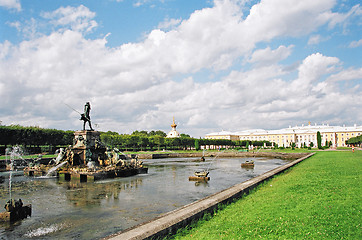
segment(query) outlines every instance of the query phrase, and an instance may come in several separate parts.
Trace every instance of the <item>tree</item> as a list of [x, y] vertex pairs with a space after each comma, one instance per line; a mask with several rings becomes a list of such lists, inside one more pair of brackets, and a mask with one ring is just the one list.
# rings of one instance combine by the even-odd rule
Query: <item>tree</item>
[[130, 146], [132, 146], [134, 150], [135, 150], [135, 149], [137, 146], [139, 142], [140, 136], [136, 135], [130, 135], [129, 142]]
[[171, 149], [180, 149], [180, 147], [181, 143], [179, 138], [165, 138], [165, 145]]
[[115, 144], [115, 139], [118, 134], [110, 131], [109, 131], [105, 133], [102, 133], [100, 136], [102, 142], [107, 146], [111, 148], [113, 148]]
[[189, 137], [190, 139], [191, 136], [187, 134], [182, 133], [181, 132], [180, 137]]
[[196, 150], [200, 150], [199, 140], [197, 139], [195, 139], [195, 148]]
[[149, 140], [147, 136], [141, 135], [140, 135], [138, 140], [138, 144], [141, 148], [141, 152], [143, 150], [143, 146], [145, 149], [149, 143]]
[[322, 149], [321, 140], [321, 134], [318, 130], [317, 133], [317, 141], [318, 149]]
[[142, 130], [144, 131], [139, 131], [137, 130], [133, 132], [132, 135], [149, 136], [148, 135], [147, 131]]
[[190, 146], [194, 146], [195, 142], [193, 138], [187, 137], [182, 137], [178, 138], [180, 139], [180, 144], [183, 148], [185, 150]]
[[354, 145], [358, 145], [362, 143], [362, 135], [354, 137], [353, 137], [346, 141], [346, 144]]
[[151, 138], [152, 139], [154, 144], [158, 146], [158, 150], [160, 150], [160, 148], [164, 143], [164, 137], [163, 137], [159, 135], [156, 135]]
[[295, 146], [296, 146], [295, 142], [292, 142], [291, 147], [292, 145], [292, 150], [295, 150]]
[[66, 131], [64, 135], [62, 140], [62, 144], [67, 145], [72, 145], [74, 136], [74, 132], [72, 131], [68, 131], [70, 130]]
[[156, 136], [156, 135], [164, 137], [168, 136], [167, 135], [167, 134], [160, 130], [155, 131], [153, 130], [147, 135], [152, 136]]

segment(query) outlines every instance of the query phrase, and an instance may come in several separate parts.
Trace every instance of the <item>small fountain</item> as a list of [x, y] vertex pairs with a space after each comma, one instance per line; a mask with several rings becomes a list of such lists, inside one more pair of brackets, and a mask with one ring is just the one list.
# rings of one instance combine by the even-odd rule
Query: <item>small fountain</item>
[[45, 176], [45, 177], [49, 177], [53, 176], [56, 172], [57, 169], [60, 168], [66, 164], [67, 164], [67, 161], [65, 161], [49, 169], [46, 175]]
[[55, 161], [55, 163], [57, 166], [64, 157], [65, 153], [64, 148], [60, 148], [59, 151], [58, 155]]
[[22, 201], [21, 199], [17, 200], [12, 199], [12, 175], [14, 168], [14, 163], [15, 157], [19, 158], [19, 156], [22, 160], [21, 154], [23, 150], [18, 146], [14, 146], [12, 151], [10, 153], [10, 163], [9, 168], [10, 166], [9, 183], [9, 196], [10, 200], [6, 203], [4, 209], [5, 207], [6, 211], [1, 213], [0, 214], [0, 221], [11, 221], [11, 222], [26, 218], [31, 215], [31, 205], [26, 205], [24, 206]]
[[241, 167], [246, 168], [254, 168], [254, 161], [252, 160], [247, 160], [243, 163], [241, 163]]
[[208, 177], [209, 173], [208, 171], [204, 170], [202, 171], [195, 171], [195, 176], [191, 176], [189, 177], [189, 181], [206, 181], [210, 180], [210, 177]]
[[[54, 174], [62, 180], [79, 180], [83, 182], [119, 177], [125, 177], [148, 172], [148, 168], [143, 166], [142, 161], [139, 161], [135, 155], [130, 161], [128, 156], [116, 149], [111, 150], [107, 149], [100, 139], [100, 132], [93, 130], [90, 121], [89, 110], [90, 112], [90, 105], [88, 102], [85, 106], [84, 114], [80, 114], [81, 118], [84, 122], [83, 126], [83, 130], [74, 132], [74, 136], [73, 145], [59, 151], [57, 158], [53, 160], [47, 165], [35, 163], [24, 169], [24, 174], [30, 176], [49, 176]], [[90, 130], [86, 130], [85, 126], [88, 121]], [[126, 160], [122, 160], [120, 155]], [[79, 112], [72, 108], [74, 111]]]
[[[254, 160], [246, 160], [244, 163], [241, 163], [241, 167], [244, 168], [254, 168]], [[256, 154], [263, 148], [259, 148], [255, 155], [252, 157], [255, 159]]]
[[[219, 155], [222, 152], [219, 152], [210, 162], [206, 170], [198, 171], [196, 171], [194, 172], [195, 176], [191, 176], [189, 177], [189, 181], [206, 181], [210, 180], [209, 174], [209, 170], [212, 163]], [[204, 153], [203, 154], [204, 156]]]
[[205, 149], [203, 149], [203, 153], [201, 158], [200, 161], [204, 162], [205, 160]]

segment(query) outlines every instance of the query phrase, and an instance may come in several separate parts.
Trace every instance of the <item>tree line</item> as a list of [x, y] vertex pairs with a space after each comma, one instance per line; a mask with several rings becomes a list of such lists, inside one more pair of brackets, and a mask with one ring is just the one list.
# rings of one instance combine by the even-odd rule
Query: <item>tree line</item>
[[38, 127], [25, 127], [18, 125], [12, 125], [8, 126], [0, 126], [0, 138], [1, 152], [3, 155], [7, 146], [18, 145], [22, 145], [26, 148], [36, 152], [41, 152], [40, 146], [49, 146], [54, 149], [58, 145], [69, 145], [73, 143], [74, 131], [65, 131], [54, 129], [45, 129]]
[[[198, 150], [202, 148], [202, 146], [209, 148], [248, 148], [249, 145], [258, 146], [271, 146], [271, 143], [266, 141], [235, 141], [224, 139], [209, 139], [193, 138], [186, 134], [181, 134], [180, 138], [166, 138], [166, 133], [160, 130], [156, 131], [135, 131], [131, 134], [120, 134], [116, 132], [101, 132], [100, 136], [103, 143], [110, 148], [117, 148], [123, 151], [138, 151], [167, 149], [168, 150], [181, 150], [194, 149]], [[74, 131], [66, 131], [54, 129], [46, 129], [38, 127], [25, 127], [18, 125], [11, 125], [9, 126], [0, 126], [0, 153], [4, 155], [6, 146], [21, 145], [30, 152], [37, 153], [42, 152], [47, 149], [51, 152], [57, 148], [55, 147], [73, 145]]]
[[346, 144], [351, 145], [357, 146], [362, 144], [362, 135], [361, 135], [359, 136], [358, 136], [351, 138], [346, 141]]
[[237, 147], [242, 148], [246, 148], [250, 145], [257, 146], [265, 146], [263, 145], [271, 146], [271, 143], [267, 141], [250, 141], [246, 140], [240, 141], [235, 141], [224, 139], [209, 139], [193, 138], [186, 134], [180, 134], [180, 138], [166, 138], [166, 134], [162, 131], [153, 131], [149, 132], [145, 131], [136, 131], [131, 134], [120, 134], [116, 132], [112, 132], [108, 131], [110, 132], [101, 133], [101, 141], [111, 148], [115, 147], [122, 150], [126, 151], [130, 150], [137, 151], [161, 149], [174, 150], [183, 150], [192, 149], [199, 150], [203, 147], [210, 148], [233, 148]]

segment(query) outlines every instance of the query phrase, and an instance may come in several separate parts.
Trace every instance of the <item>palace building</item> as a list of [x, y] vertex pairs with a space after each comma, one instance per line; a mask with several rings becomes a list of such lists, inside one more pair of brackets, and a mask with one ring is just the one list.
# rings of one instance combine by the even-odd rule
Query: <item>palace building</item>
[[248, 130], [237, 132], [230, 132], [224, 131], [207, 134], [204, 138], [209, 139], [219, 139], [259, 141], [268, 141], [278, 145], [279, 146], [290, 147], [294, 142], [296, 147], [311, 146], [317, 146], [317, 132], [319, 131], [321, 135], [321, 144], [324, 146], [331, 144], [332, 147], [341, 147], [346, 146], [345, 141], [356, 136], [362, 135], [362, 126], [355, 125], [350, 127], [342, 126], [316, 125], [318, 124], [312, 125], [309, 123], [306, 127], [305, 125], [285, 128], [278, 130], [266, 130], [260, 129]]

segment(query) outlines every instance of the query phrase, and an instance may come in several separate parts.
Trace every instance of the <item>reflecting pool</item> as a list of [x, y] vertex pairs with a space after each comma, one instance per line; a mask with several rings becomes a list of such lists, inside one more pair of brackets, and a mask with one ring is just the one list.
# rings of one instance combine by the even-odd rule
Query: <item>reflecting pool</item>
[[[279, 159], [259, 158], [206, 158], [206, 162], [200, 162], [198, 158], [169, 158], [165, 159], [145, 159], [143, 164], [149, 166], [149, 173], [130, 177], [99, 181], [92, 183], [86, 183], [59, 181], [55, 178], [36, 178], [23, 176], [22, 172], [12, 172], [12, 198], [17, 199], [21, 198], [24, 204], [32, 204], [32, 216], [28, 218], [13, 224], [7, 223], [0, 224], [0, 239], [98, 239], [123, 230], [154, 218], [163, 213], [170, 211], [254, 177], [287, 163], [288, 161]], [[1, 173], [7, 180], [0, 185], [0, 204], [4, 205], [9, 199], [9, 172]], [[207, 169], [210, 173], [210, 181], [201, 183], [189, 181], [188, 177], [193, 176], [194, 171]], [[247, 160], [254, 160], [255, 164], [254, 170], [241, 168], [240, 164]]]

